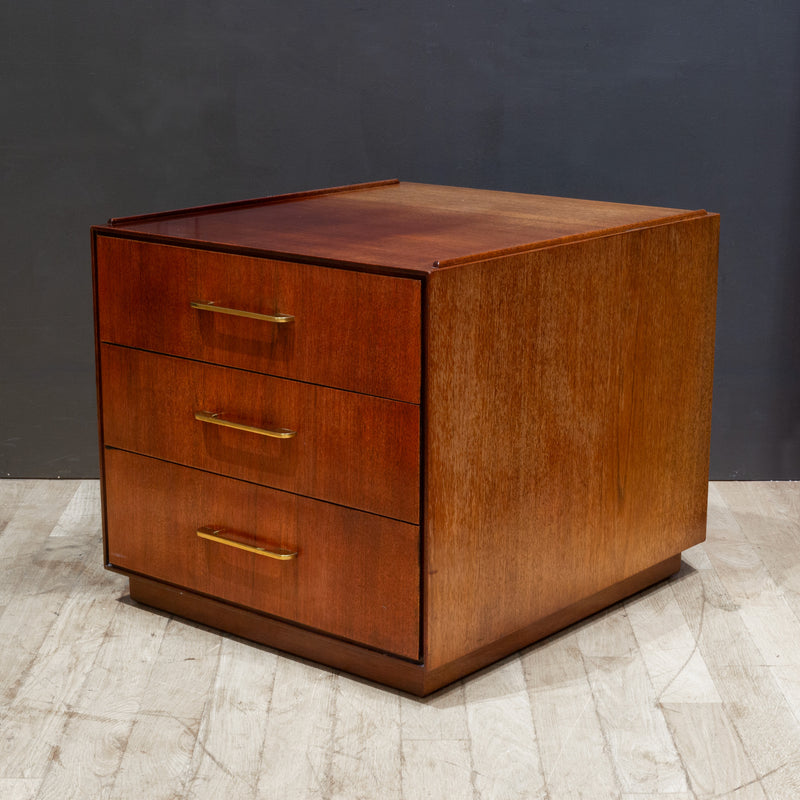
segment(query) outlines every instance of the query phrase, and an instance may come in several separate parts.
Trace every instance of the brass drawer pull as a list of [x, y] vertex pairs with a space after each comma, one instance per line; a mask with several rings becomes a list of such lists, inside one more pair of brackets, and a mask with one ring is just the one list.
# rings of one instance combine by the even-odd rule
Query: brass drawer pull
[[291, 322], [295, 319], [293, 315], [279, 313], [272, 315], [220, 306], [218, 306], [212, 301], [207, 302], [195, 301], [191, 301], [190, 306], [195, 309], [205, 311], [210, 311], [218, 313], [254, 319], [276, 323], [286, 323]]
[[283, 428], [271, 429], [256, 427], [226, 419], [218, 412], [195, 411], [194, 415], [195, 419], [204, 422], [243, 431], [280, 439], [288, 439], [296, 436], [296, 431]]
[[226, 531], [223, 529], [217, 529], [210, 526], [204, 526], [197, 529], [196, 535], [201, 538], [256, 554], [283, 561], [295, 559], [299, 553], [281, 549], [273, 550], [247, 545], [234, 541], [230, 540], [218, 535]]

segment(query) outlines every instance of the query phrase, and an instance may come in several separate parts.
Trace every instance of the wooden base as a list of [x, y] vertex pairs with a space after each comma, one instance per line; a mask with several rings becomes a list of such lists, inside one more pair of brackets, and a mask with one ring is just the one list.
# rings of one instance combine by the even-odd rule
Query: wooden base
[[425, 696], [512, 653], [632, 595], [674, 574], [680, 567], [680, 553], [661, 562], [491, 644], [434, 670], [428, 670], [424, 665], [374, 651], [318, 633], [300, 628], [264, 615], [141, 577], [130, 576], [130, 596], [135, 601], [325, 665], [369, 679], [418, 696]]

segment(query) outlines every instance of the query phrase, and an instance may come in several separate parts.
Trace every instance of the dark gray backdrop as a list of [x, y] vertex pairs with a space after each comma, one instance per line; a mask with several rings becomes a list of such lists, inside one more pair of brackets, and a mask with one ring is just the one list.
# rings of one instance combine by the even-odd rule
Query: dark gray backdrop
[[722, 219], [711, 475], [715, 478], [800, 479], [800, 4], [795, 0], [560, 2], [407, 0], [403, 2], [166, 0], [162, 2], [25, 0], [0, 9], [0, 171], [3, 201], [0, 246], [0, 476], [84, 477], [97, 475], [89, 238], [88, 225], [115, 216], [390, 177], [408, 180], [718, 211]]

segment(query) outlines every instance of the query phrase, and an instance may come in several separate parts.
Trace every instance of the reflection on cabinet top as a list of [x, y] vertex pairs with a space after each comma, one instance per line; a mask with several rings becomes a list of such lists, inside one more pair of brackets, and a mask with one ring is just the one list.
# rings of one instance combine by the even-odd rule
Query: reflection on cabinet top
[[178, 211], [114, 219], [94, 230], [111, 234], [116, 231], [146, 239], [184, 243], [308, 262], [417, 276], [454, 264], [657, 224], [706, 215], [705, 210], [694, 211], [411, 183], [394, 180], [200, 207]]

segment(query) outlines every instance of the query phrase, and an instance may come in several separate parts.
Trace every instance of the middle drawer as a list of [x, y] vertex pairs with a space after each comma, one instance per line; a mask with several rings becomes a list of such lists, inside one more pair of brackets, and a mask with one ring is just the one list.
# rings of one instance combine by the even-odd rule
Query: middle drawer
[[[413, 523], [419, 522], [419, 406], [147, 352], [115, 345], [100, 346], [104, 444]], [[285, 438], [275, 438], [261, 431], [279, 432]]]

